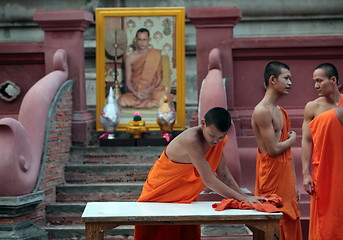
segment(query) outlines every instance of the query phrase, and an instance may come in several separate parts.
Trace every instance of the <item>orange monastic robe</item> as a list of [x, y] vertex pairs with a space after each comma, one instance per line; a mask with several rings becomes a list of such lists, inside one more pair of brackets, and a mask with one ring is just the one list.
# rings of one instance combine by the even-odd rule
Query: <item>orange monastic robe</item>
[[[256, 160], [256, 172], [255, 195], [264, 196], [272, 194], [276, 194], [282, 198], [283, 206], [280, 210], [284, 215], [280, 222], [280, 239], [291, 240], [302, 240], [302, 235], [300, 221], [300, 211], [298, 203], [296, 199], [295, 178], [293, 167], [293, 160], [290, 148], [274, 158], [268, 154], [262, 154], [259, 149]], [[283, 115], [283, 127], [280, 142], [285, 141], [288, 137], [288, 132], [290, 129], [290, 120], [285, 110], [281, 108]]]
[[162, 83], [162, 58], [161, 51], [156, 49], [149, 49], [146, 55], [142, 56], [132, 63], [132, 74], [131, 79], [132, 85], [135, 90], [140, 93], [147, 90], [147, 89], [151, 89], [149, 98], [145, 99], [138, 99], [135, 95], [130, 92], [124, 94], [120, 96], [118, 100], [118, 104], [123, 107], [146, 108], [158, 107], [160, 104], [162, 99], [166, 92], [164, 87]]
[[[166, 155], [165, 150], [156, 162], [150, 171], [147, 179], [143, 187], [142, 193], [137, 202], [157, 202], [180, 203], [190, 203], [195, 200], [205, 187], [205, 185], [193, 164], [188, 164], [176, 163], [170, 160]], [[194, 225], [182, 226], [178, 225], [161, 225], [157, 226], [153, 225], [147, 225], [143, 226], [135, 226], [135, 240], [200, 240], [200, 225]], [[220, 162], [224, 146], [227, 140], [227, 136], [225, 139], [214, 146], [211, 146], [205, 156], [213, 172], [215, 172]]]
[[[343, 189], [340, 185], [343, 181], [343, 127], [340, 123], [333, 109], [320, 114], [309, 123], [313, 141], [313, 167], [312, 176], [315, 188], [314, 194], [311, 197], [310, 225], [309, 236], [309, 240], [322, 240], [343, 239], [342, 233], [340, 229], [343, 224], [343, 208], [342, 204], [343, 200]], [[343, 104], [343, 96], [340, 103]]]

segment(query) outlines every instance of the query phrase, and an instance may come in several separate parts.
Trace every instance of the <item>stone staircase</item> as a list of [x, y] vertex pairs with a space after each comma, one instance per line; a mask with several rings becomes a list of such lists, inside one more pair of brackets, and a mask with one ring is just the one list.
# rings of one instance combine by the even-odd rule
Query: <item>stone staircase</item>
[[[44, 229], [49, 233], [49, 239], [56, 240], [69, 239], [73, 240], [84, 239], [85, 227], [81, 220], [82, 213], [87, 202], [92, 201], [135, 201], [139, 196], [144, 182], [149, 170], [160, 154], [165, 146], [121, 147], [81, 147], [73, 146], [71, 150], [71, 157], [70, 161], [65, 168], [65, 184], [58, 186], [56, 190], [56, 203], [46, 207], [47, 223]], [[244, 240], [252, 239], [252, 234], [245, 226], [241, 225], [213, 226], [207, 225], [203, 227], [203, 240], [217, 239]], [[105, 233], [105, 240], [120, 240], [133, 239], [133, 226], [121, 226]]]
[[[164, 147], [81, 147], [73, 146], [71, 150], [71, 156], [70, 161], [65, 168], [65, 184], [57, 187], [56, 192], [56, 203], [52, 205], [47, 206], [46, 211], [48, 224], [44, 229], [49, 232], [49, 239], [84, 239], [84, 234], [85, 230], [84, 225], [81, 221], [81, 216], [87, 202], [94, 201], [135, 201], [139, 196], [146, 177], [153, 163], [162, 151]], [[129, 226], [122, 226], [107, 232], [106, 239], [118, 239], [123, 240], [133, 235], [133, 227]]]

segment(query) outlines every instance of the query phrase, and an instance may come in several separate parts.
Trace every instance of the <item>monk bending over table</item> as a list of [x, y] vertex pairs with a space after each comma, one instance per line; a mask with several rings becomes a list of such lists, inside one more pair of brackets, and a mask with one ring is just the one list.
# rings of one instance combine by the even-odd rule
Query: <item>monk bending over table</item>
[[161, 50], [154, 49], [148, 47], [151, 40], [149, 30], [142, 28], [137, 31], [135, 39], [137, 49], [125, 59], [126, 85], [128, 92], [120, 96], [118, 100], [118, 104], [123, 107], [142, 108], [152, 108], [160, 106], [161, 101], [166, 93], [165, 88], [162, 83], [162, 59]]
[[256, 159], [256, 170], [255, 195], [265, 195], [276, 194], [282, 198], [283, 207], [279, 209], [283, 212], [284, 216], [280, 221], [280, 239], [291, 240], [302, 240], [302, 234], [300, 220], [300, 211], [297, 200], [299, 199], [296, 184], [293, 160], [290, 147], [295, 144], [296, 138], [296, 133], [290, 130], [290, 120], [285, 110], [281, 107], [277, 105], [279, 99], [283, 96], [288, 94], [292, 85], [290, 68], [285, 63], [274, 61], [267, 64], [264, 74], [264, 82], [266, 89], [265, 94], [263, 98], [254, 109], [252, 116], [252, 126], [258, 147], [258, 151]]
[[[157, 202], [180, 203], [190, 203], [196, 199], [206, 186], [226, 198], [233, 198], [250, 204], [257, 203], [266, 198], [247, 195], [241, 190], [228, 169], [222, 155], [223, 149], [227, 139], [227, 133], [231, 125], [231, 117], [229, 112], [225, 108], [215, 107], [208, 111], [202, 120], [200, 126], [190, 128], [184, 131], [171, 141], [165, 149], [150, 171], [138, 202]], [[200, 240], [201, 234], [199, 225], [187, 225], [183, 226], [177, 225], [148, 225], [144, 226], [135, 226], [135, 240], [154, 240], [158, 239], [163, 240]]]
[[[343, 104], [343, 95], [339, 92], [338, 85], [339, 83], [338, 72], [335, 66], [330, 63], [324, 63], [317, 66], [313, 73], [314, 86], [320, 97], [307, 103], [304, 112], [304, 119], [302, 129], [302, 155], [303, 181], [305, 189], [311, 196], [310, 217], [309, 240], [338, 239], [342, 239], [342, 234], [339, 229], [343, 222], [342, 220], [343, 209], [340, 207], [343, 194], [337, 188], [337, 184], [342, 181], [342, 167], [341, 163], [343, 158], [342, 151], [342, 127], [339, 125], [332, 109]], [[313, 157], [312, 167], [312, 177], [310, 171], [310, 164]], [[341, 114], [341, 110], [337, 110], [336, 115]], [[325, 112], [330, 110], [330, 114]]]

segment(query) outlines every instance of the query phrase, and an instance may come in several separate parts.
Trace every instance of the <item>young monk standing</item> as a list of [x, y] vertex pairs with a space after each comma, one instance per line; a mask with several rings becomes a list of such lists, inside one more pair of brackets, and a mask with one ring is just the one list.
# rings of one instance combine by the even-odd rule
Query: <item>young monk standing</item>
[[[227, 139], [227, 133], [231, 125], [231, 117], [229, 112], [225, 108], [216, 107], [209, 110], [201, 121], [201, 125], [196, 127], [190, 128], [184, 131], [171, 141], [150, 171], [138, 202], [158, 202], [181, 203], [190, 203], [196, 199], [201, 192], [206, 186], [221, 195], [227, 198], [232, 198], [252, 204], [256, 203], [265, 198], [260, 197], [250, 196], [243, 193], [227, 168], [222, 156], [223, 149]], [[200, 226], [188, 225], [183, 226], [179, 225], [167, 225], [153, 226], [135, 226], [135, 240], [200, 240], [201, 235]], [[217, 176], [213, 173], [216, 172]]]
[[296, 142], [296, 132], [290, 131], [290, 120], [285, 110], [277, 105], [279, 99], [283, 96], [289, 93], [291, 86], [291, 75], [289, 67], [285, 64], [281, 62], [274, 61], [267, 64], [264, 75], [266, 90], [264, 97], [255, 108], [252, 115], [252, 126], [258, 147], [258, 152], [256, 160], [256, 171], [255, 194], [266, 196], [270, 194], [276, 194], [282, 198], [283, 206], [281, 210], [284, 214], [283, 218], [280, 222], [280, 239], [293, 240], [302, 240], [302, 235], [300, 221], [300, 212], [297, 200], [296, 185], [293, 160], [290, 147]]
[[[302, 127], [302, 156], [303, 182], [305, 189], [311, 196], [310, 222], [309, 235], [309, 240], [322, 239], [341, 239], [334, 237], [330, 238], [329, 232], [337, 231], [336, 227], [338, 222], [336, 218], [331, 214], [338, 213], [339, 209], [335, 209], [341, 205], [341, 201], [334, 197], [328, 201], [323, 201], [323, 199], [328, 200], [326, 197], [335, 196], [336, 190], [333, 185], [342, 181], [341, 168], [325, 168], [327, 161], [331, 161], [333, 166], [342, 162], [342, 155], [335, 155], [338, 146], [341, 150], [343, 145], [335, 145], [339, 142], [330, 142], [329, 137], [327, 143], [324, 137], [326, 133], [332, 139], [332, 134], [322, 125], [328, 123], [325, 117], [319, 118], [323, 113], [338, 106], [343, 104], [343, 95], [339, 92], [338, 85], [338, 73], [336, 67], [330, 63], [324, 63], [317, 66], [313, 74], [314, 85], [319, 97], [313, 101], [308, 102], [304, 111], [304, 119]], [[310, 171], [310, 164], [313, 156], [313, 163], [312, 177]], [[322, 149], [322, 146], [326, 146], [326, 150]], [[340, 170], [338, 174], [333, 170]], [[323, 210], [328, 210], [324, 215]], [[324, 227], [328, 230], [323, 232]]]

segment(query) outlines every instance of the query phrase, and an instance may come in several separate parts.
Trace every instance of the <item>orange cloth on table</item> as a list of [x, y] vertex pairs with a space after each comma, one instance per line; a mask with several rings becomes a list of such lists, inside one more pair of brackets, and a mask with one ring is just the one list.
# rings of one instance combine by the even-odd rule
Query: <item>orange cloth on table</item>
[[153, 49], [148, 49], [148, 53], [136, 60], [131, 64], [132, 68], [131, 82], [134, 89], [139, 93], [143, 92], [152, 87], [150, 97], [146, 99], [140, 99], [130, 92], [124, 94], [120, 96], [118, 100], [118, 104], [123, 107], [146, 108], [158, 107], [160, 104], [162, 99], [166, 92], [164, 87], [162, 83], [162, 59], [161, 50]]
[[[343, 200], [343, 189], [336, 184], [343, 182], [343, 128], [336, 115], [334, 109], [321, 113], [309, 123], [313, 141], [313, 168], [312, 175], [315, 188], [314, 193], [311, 197], [310, 226], [309, 235], [309, 240], [343, 239], [342, 234], [339, 230], [343, 223], [343, 208], [342, 204]], [[343, 104], [343, 95], [340, 104]]]
[[[137, 202], [157, 202], [180, 203], [190, 203], [195, 200], [205, 187], [205, 185], [193, 164], [176, 163], [170, 160], [166, 155], [166, 151], [164, 151], [154, 165], [150, 171], [146, 181], [143, 187], [142, 193]], [[200, 239], [200, 226], [198, 225], [191, 226], [171, 225], [146, 225], [142, 226], [135, 226], [135, 232], [134, 236], [135, 240], [190, 240]], [[205, 156], [213, 172], [215, 172], [220, 162], [224, 146], [227, 140], [227, 136], [220, 142], [214, 146], [211, 146]]]
[[[274, 157], [270, 156], [268, 153], [262, 154], [259, 149], [256, 159], [256, 172], [255, 191], [255, 195], [262, 196], [267, 196], [272, 194], [276, 194], [282, 198], [283, 205], [284, 206], [278, 209], [283, 213], [283, 219], [280, 220], [280, 239], [293, 240], [302, 240], [302, 235], [300, 221], [300, 209], [296, 198], [295, 179], [291, 149], [289, 148], [282, 153]], [[290, 129], [290, 120], [285, 110], [280, 106], [283, 116], [283, 127], [280, 142], [285, 141], [288, 137], [288, 132]]]
[[216, 203], [211, 206], [217, 211], [221, 211], [227, 209], [246, 209], [244, 210], [251, 209], [255, 209], [259, 211], [271, 213], [276, 212], [280, 212], [280, 207], [282, 207], [282, 199], [278, 196], [275, 194], [273, 194], [269, 196], [265, 196], [269, 199], [267, 200], [261, 200], [262, 205], [260, 204], [255, 203], [251, 205], [243, 201], [239, 201], [235, 199], [223, 199], [220, 203]]

